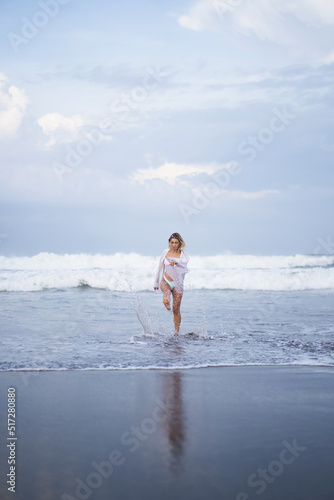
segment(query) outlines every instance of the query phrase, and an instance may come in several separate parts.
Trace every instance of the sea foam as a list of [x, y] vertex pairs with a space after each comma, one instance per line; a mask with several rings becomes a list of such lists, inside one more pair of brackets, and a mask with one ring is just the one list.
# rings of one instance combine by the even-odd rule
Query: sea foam
[[[152, 290], [160, 256], [145, 256], [135, 253], [116, 253], [111, 255], [69, 254], [61, 255], [43, 252], [31, 257], [8, 257], [0, 256], [0, 291], [36, 291], [46, 289], [64, 289], [82, 286], [125, 292], [135, 291]], [[190, 273], [186, 275], [185, 284], [186, 290], [206, 289], [210, 290], [221, 289], [285, 291], [319, 289], [334, 289], [334, 255], [299, 255], [287, 256], [222, 255], [208, 256], [191, 256], [189, 264]]]

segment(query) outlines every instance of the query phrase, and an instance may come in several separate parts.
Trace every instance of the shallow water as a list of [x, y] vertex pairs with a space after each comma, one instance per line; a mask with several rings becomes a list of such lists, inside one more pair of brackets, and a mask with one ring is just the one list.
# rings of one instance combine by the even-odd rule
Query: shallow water
[[31, 292], [1, 292], [2, 307], [0, 315], [0, 370], [98, 369], [173, 368], [185, 368], [210, 366], [260, 364], [334, 365], [334, 331], [333, 290], [314, 290], [292, 291], [190, 290], [186, 291], [181, 305], [182, 321], [180, 335], [176, 337], [173, 330], [173, 315], [163, 307], [161, 294], [146, 291], [132, 292], [118, 292], [81, 286], [62, 290], [47, 290]]

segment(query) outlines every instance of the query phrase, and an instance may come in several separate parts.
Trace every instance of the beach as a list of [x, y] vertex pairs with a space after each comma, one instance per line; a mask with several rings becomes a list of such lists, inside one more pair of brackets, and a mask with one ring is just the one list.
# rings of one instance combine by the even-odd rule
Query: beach
[[154, 293], [152, 288], [156, 258], [121, 254], [106, 256], [40, 254], [34, 257], [2, 258], [0, 276], [2, 307], [0, 311], [0, 421], [2, 440], [0, 451], [0, 500], [113, 500], [188, 499], [203, 500], [333, 500], [334, 428], [333, 256], [209, 256], [193, 259], [181, 307], [182, 321], [179, 337], [173, 334], [173, 314], [162, 305], [162, 293]]
[[[256, 498], [275, 500], [331, 500], [334, 495], [332, 476], [334, 461], [334, 402], [333, 393], [334, 371], [332, 367], [243, 366], [176, 370], [164, 370], [1, 372], [1, 401], [6, 402], [8, 388], [15, 388], [17, 411], [16, 419], [17, 453], [15, 498], [21, 500], [58, 499], [67, 500], [92, 498], [96, 500], [123, 499], [177, 498], [247, 500]], [[7, 450], [3, 444], [1, 448], [1, 471], [7, 471]], [[2, 478], [0, 491], [2, 500], [13, 498]], [[6, 435], [6, 405], [1, 404], [2, 435]]]

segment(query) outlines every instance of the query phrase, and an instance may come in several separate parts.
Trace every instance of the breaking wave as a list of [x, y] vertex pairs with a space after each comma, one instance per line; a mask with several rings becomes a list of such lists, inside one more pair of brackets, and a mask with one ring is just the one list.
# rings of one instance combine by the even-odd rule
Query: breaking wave
[[[64, 289], [83, 286], [118, 291], [135, 291], [152, 290], [159, 259], [159, 257], [145, 256], [135, 253], [116, 253], [112, 255], [68, 254], [61, 255], [43, 252], [31, 257], [8, 257], [0, 256], [0, 291], [36, 291], [46, 289]], [[258, 290], [281, 291], [334, 289], [334, 255], [255, 256], [251, 255], [216, 255], [214, 256], [192, 256], [189, 265], [190, 272], [185, 279], [186, 289], [209, 289]]]

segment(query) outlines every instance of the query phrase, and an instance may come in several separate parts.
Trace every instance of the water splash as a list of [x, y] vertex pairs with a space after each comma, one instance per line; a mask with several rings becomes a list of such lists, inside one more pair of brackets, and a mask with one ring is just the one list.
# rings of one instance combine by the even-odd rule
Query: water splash
[[148, 336], [154, 337], [154, 331], [152, 322], [150, 318], [147, 310], [143, 302], [142, 302], [137, 294], [135, 294], [135, 304], [134, 304], [136, 315], [144, 330], [145, 335]]

